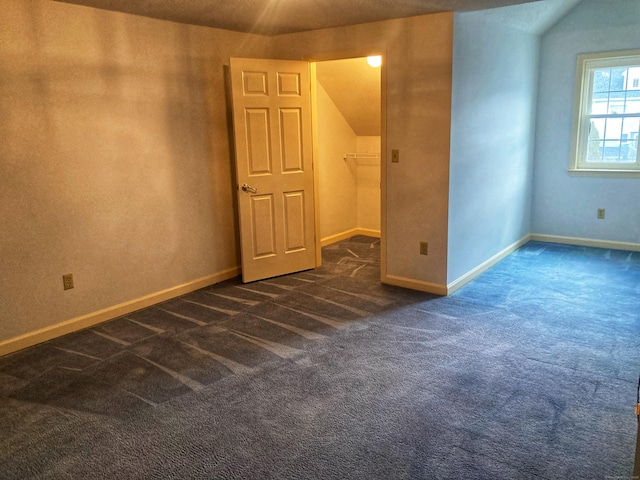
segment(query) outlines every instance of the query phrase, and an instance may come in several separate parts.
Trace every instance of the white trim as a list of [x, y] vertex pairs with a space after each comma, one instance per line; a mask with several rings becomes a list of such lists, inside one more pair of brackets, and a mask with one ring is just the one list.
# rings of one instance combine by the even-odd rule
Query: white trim
[[525, 236], [488, 259], [447, 285], [447, 295], [451, 294], [468, 283], [476, 278], [481, 274], [492, 267], [532, 239], [530, 235], [525, 235]]
[[312, 156], [314, 200], [314, 226], [315, 248], [315, 263], [316, 269], [322, 265], [322, 249], [321, 236], [320, 213], [320, 195], [318, 167], [319, 163], [319, 134], [317, 104], [317, 67], [316, 62], [309, 62], [310, 84], [311, 112], [312, 136]]
[[624, 242], [558, 236], [539, 234], [530, 234], [523, 237], [452, 282], [446, 285], [437, 284], [401, 277], [389, 275], [382, 279], [382, 283], [388, 284], [439, 295], [450, 295], [462, 287], [530, 241], [538, 241], [601, 248], [631, 251], [640, 251], [640, 244]]
[[360, 235], [372, 237], [376, 238], [380, 238], [381, 236], [381, 231], [379, 230], [367, 229], [362, 228], [358, 228], [357, 231], [356, 235]]
[[640, 243], [635, 243], [614, 241], [594, 239], [571, 237], [541, 234], [531, 234], [531, 240], [536, 241], [574, 245], [598, 248], [632, 251], [640, 251]]
[[623, 178], [640, 178], [640, 170], [624, 170], [588, 169], [578, 169], [570, 168], [567, 173], [571, 176], [594, 177]]
[[90, 327], [100, 323], [185, 294], [216, 283], [236, 277], [240, 274], [240, 267], [234, 267], [218, 273], [197, 279], [193, 281], [173, 287], [116, 305], [71, 319], [6, 340], [0, 342], [0, 356], [8, 354], [84, 328]]
[[337, 234], [322, 238], [320, 242], [322, 247], [345, 240], [353, 236], [358, 235], [363, 235], [377, 238], [381, 238], [381, 233], [379, 230], [356, 228]]
[[439, 284], [391, 275], [388, 275], [381, 279], [382, 283], [386, 284], [434, 294], [443, 296], [447, 295], [447, 286], [443, 284]]

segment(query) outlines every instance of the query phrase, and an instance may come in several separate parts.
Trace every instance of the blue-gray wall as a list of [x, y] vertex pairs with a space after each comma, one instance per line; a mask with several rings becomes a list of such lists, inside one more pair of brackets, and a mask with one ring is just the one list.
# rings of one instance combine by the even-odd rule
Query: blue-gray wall
[[[543, 36], [541, 46], [540, 81], [535, 150], [534, 188], [532, 218], [532, 233], [600, 240], [640, 243], [640, 178], [571, 177], [567, 172], [571, 147], [571, 131], [577, 54], [636, 48], [640, 48], [640, 0], [585, 0]], [[596, 214], [597, 208], [606, 208], [606, 220], [597, 220]]]
[[448, 261], [447, 282], [451, 283], [485, 261], [530, 233], [533, 147], [540, 36], [507, 26], [498, 20], [494, 21], [485, 13], [456, 13], [454, 27], [453, 94], [452, 105]]

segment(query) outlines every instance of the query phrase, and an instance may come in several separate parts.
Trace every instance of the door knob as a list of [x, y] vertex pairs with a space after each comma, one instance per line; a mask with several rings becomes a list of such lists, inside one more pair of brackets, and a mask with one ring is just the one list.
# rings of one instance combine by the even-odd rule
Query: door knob
[[253, 194], [257, 193], [257, 188], [251, 186], [245, 183], [243, 184], [242, 184], [241, 188], [244, 192], [255, 193]]

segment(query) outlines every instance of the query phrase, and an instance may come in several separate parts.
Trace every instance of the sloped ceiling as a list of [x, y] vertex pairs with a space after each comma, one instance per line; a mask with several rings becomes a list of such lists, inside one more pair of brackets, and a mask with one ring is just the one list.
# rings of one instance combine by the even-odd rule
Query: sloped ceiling
[[380, 89], [381, 85], [380, 74], [380, 68], [371, 68], [364, 57], [344, 60], [318, 62], [316, 68], [318, 81], [322, 86], [357, 136], [380, 136]]
[[134, 0], [57, 0], [76, 4], [179, 22], [245, 32], [273, 35], [364, 23], [426, 14], [445, 11], [473, 11], [526, 3], [534, 3], [541, 0]]
[[480, 15], [485, 16], [487, 19], [506, 24], [514, 28], [536, 34], [542, 34], [553, 26], [582, 0], [546, 0], [530, 3], [488, 10], [474, 13]]
[[[380, 136], [380, 69], [370, 68], [365, 59], [361, 58], [317, 63], [317, 79], [356, 134], [360, 136]], [[554, 25], [582, 0], [543, 0], [488, 10], [468, 12], [463, 14], [483, 16], [489, 21], [505, 24], [515, 28], [535, 34], [542, 34]]]

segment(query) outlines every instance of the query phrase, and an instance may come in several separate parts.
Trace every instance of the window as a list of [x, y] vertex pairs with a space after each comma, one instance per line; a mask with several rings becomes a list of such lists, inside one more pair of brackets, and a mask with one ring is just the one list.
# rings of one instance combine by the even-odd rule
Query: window
[[640, 50], [579, 55], [576, 83], [576, 97], [574, 111], [573, 140], [573, 152], [569, 171], [576, 172], [631, 174], [640, 175], [640, 159], [638, 155], [638, 141], [640, 126]]

